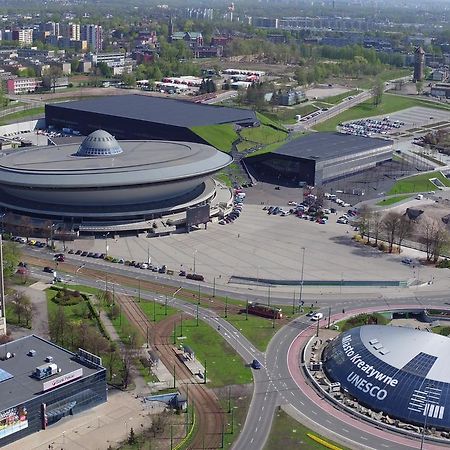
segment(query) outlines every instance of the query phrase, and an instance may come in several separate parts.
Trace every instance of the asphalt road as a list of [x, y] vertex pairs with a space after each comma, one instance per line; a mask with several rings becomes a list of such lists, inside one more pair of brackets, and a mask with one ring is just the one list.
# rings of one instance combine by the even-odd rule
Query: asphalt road
[[[278, 331], [270, 343], [265, 353], [260, 352], [234, 327], [209, 309], [199, 308], [199, 317], [217, 331], [237, 352], [248, 363], [257, 358], [262, 364], [261, 370], [253, 370], [254, 380], [254, 392], [246, 420], [243, 428], [233, 447], [237, 450], [259, 450], [263, 448], [268, 437], [276, 408], [283, 404], [289, 404], [303, 417], [307, 426], [326, 436], [352, 448], [369, 448], [373, 449], [392, 448], [392, 442], [398, 435], [383, 431], [384, 438], [372, 433], [365, 423], [360, 422], [367, 431], [343, 421], [330, 412], [325, 411], [302, 391], [292, 378], [288, 365], [287, 357], [290, 346], [297, 336], [311, 326], [311, 321], [305, 317], [300, 317]], [[347, 298], [341, 294], [320, 299], [321, 311], [327, 316], [331, 307], [331, 314], [340, 313], [344, 307], [347, 312], [353, 309], [376, 307], [384, 309], [398, 305], [408, 305], [415, 304], [419, 307], [426, 305], [444, 305], [448, 299], [447, 291], [441, 292], [412, 292], [406, 289], [402, 298], [398, 293], [396, 299], [381, 295], [375, 298]], [[195, 290], [197, 284], [192, 284], [184, 279], [173, 279], [146, 271], [143, 273], [138, 269], [116, 265], [107, 265], [103, 261], [95, 260], [68, 255], [67, 260], [73, 262], [83, 262], [84, 266], [107, 271], [110, 275], [114, 273], [148, 279], [153, 276], [157, 281], [173, 284], [175, 290], [181, 285], [187, 285]], [[96, 287], [104, 283], [103, 279], [94, 280], [84, 277], [81, 271], [78, 275], [62, 276], [66, 281]], [[195, 304], [172, 298], [169, 304], [195, 317], [197, 308]], [[165, 297], [141, 290], [141, 298], [164, 302]], [[411, 439], [409, 444], [395, 443], [395, 448], [400, 450], [418, 447], [418, 441]], [[53, 275], [44, 273], [39, 269], [32, 269], [33, 275], [50, 281]], [[138, 288], [116, 286], [126, 294], [137, 296]], [[283, 298], [272, 298], [274, 304], [291, 304], [291, 300]], [[40, 250], [39, 256], [50, 261], [53, 255]], [[252, 299], [257, 293], [246, 293], [245, 296]], [[37, 251], [26, 248], [26, 251], [36, 256]]]

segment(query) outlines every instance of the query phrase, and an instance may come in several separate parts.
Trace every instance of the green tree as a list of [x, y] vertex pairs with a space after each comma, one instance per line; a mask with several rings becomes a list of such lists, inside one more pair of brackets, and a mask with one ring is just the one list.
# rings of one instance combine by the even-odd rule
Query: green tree
[[377, 107], [378, 106], [382, 103], [382, 101], [384, 90], [384, 86], [382, 81], [378, 79], [372, 89], [373, 101], [373, 105]]
[[4, 274], [5, 278], [10, 278], [15, 272], [19, 261], [21, 256], [21, 251], [17, 244], [13, 242], [3, 242], [3, 260]]

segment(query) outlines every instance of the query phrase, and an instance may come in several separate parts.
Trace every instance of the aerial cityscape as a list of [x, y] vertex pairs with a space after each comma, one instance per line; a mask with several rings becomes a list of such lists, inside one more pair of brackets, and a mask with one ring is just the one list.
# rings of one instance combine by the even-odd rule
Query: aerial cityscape
[[0, 0], [0, 448], [8, 450], [151, 450], [218, 449], [249, 450], [450, 449], [450, 182], [450, 7], [447, 1], [433, 0], [423, 2], [264, 0], [123, 0]]

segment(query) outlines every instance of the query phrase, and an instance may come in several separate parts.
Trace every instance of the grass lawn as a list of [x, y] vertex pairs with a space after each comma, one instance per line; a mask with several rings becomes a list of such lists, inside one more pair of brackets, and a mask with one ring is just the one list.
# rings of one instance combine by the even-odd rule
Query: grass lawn
[[222, 170], [214, 175], [214, 178], [218, 180], [220, 182], [224, 184], [229, 187], [232, 187], [232, 182], [228, 174], [226, 173]]
[[338, 124], [349, 121], [379, 115], [383, 115], [388, 114], [415, 106], [420, 106], [432, 109], [450, 109], [436, 104], [418, 99], [403, 97], [392, 94], [384, 94], [383, 97], [382, 103], [376, 107], [373, 104], [372, 98], [335, 116], [313, 127], [317, 131], [335, 131]]
[[360, 88], [367, 89], [371, 89], [376, 81], [379, 80], [383, 82], [408, 76], [412, 75], [412, 69], [404, 69], [388, 68], [379, 74], [375, 76], [369, 77], [364, 77], [355, 84]]
[[146, 315], [150, 321], [160, 322], [162, 320], [178, 312], [178, 310], [174, 308], [169, 306], [165, 307], [165, 305], [160, 303], [142, 299], [139, 305], [142, 310]]
[[275, 319], [275, 327], [274, 329], [272, 320], [249, 314], [247, 321], [245, 312], [244, 314], [228, 314], [226, 320], [234, 326], [251, 342], [261, 351], [265, 351], [269, 342], [280, 327], [280, 321]]
[[450, 327], [448, 326], [437, 326], [432, 328], [433, 333], [439, 334], [445, 336], [449, 336], [450, 334]]
[[[246, 156], [248, 157], [252, 157], [258, 155], [275, 151], [277, 149], [287, 142], [286, 140], [283, 141], [274, 143], [266, 146], [254, 152], [249, 155]], [[309, 134], [309, 132], [299, 132], [301, 133], [296, 133], [295, 138], [299, 138], [302, 136]]]
[[357, 95], [359, 91], [355, 89], [355, 90], [348, 91], [340, 94], [324, 98], [321, 99], [321, 101], [331, 104], [337, 104], [339, 103], [347, 97]]
[[261, 123], [260, 127], [250, 128], [243, 128], [240, 133], [241, 137], [247, 140], [265, 145], [273, 144], [273, 143], [285, 140], [287, 136], [287, 132], [277, 129], [275, 129], [271, 126]]
[[[63, 306], [64, 312], [69, 322], [79, 324], [87, 321], [91, 325], [97, 327], [97, 323], [94, 318], [90, 319], [86, 318], [87, 314], [85, 314], [86, 310], [89, 308], [86, 300], [82, 296], [79, 303], [74, 305], [67, 305]], [[56, 296], [58, 291], [50, 288], [45, 291], [47, 297], [48, 315], [49, 317], [57, 311], [60, 306], [52, 300]]]
[[445, 177], [439, 172], [433, 172], [429, 173], [421, 174], [410, 177], [405, 178], [397, 181], [388, 193], [388, 195], [401, 194], [406, 193], [425, 192], [435, 190], [436, 186], [428, 180], [435, 178], [439, 179], [445, 186], [450, 187], [450, 180]]
[[[184, 344], [190, 346], [193, 350], [197, 359], [204, 365], [206, 360], [207, 379], [209, 387], [219, 387], [236, 384], [246, 384], [252, 382], [252, 375], [251, 370], [241, 358], [212, 328], [200, 320], [197, 327], [195, 319], [183, 320], [182, 336], [186, 339], [177, 339], [177, 344]], [[181, 329], [179, 324], [176, 329], [176, 336], [179, 337]]]
[[[303, 117], [314, 112], [318, 110], [318, 107], [316, 103], [313, 104], [309, 103], [290, 107], [281, 107], [276, 110], [272, 112], [263, 112], [266, 116], [272, 119], [282, 121], [280, 122], [292, 124], [297, 122], [296, 115], [300, 115]], [[325, 106], [328, 107], [329, 105]]]
[[20, 119], [24, 119], [37, 115], [44, 114], [45, 110], [43, 106], [41, 107], [37, 107], [22, 111], [19, 111], [5, 116], [0, 119], [0, 125], [8, 124], [9, 123], [13, 121], [16, 121]]
[[239, 152], [243, 152], [244, 151], [252, 148], [259, 144], [257, 144], [253, 142], [247, 141], [241, 141], [238, 145], [237, 143], [237, 148]]
[[81, 285], [77, 285], [62, 283], [56, 283], [56, 286], [63, 287], [64, 287], [71, 290], [75, 290], [84, 293], [98, 295], [103, 293], [105, 291], [102, 289], [100, 289], [92, 287]]
[[411, 197], [411, 195], [407, 194], [409, 195], [400, 195], [396, 196], [388, 197], [376, 203], [377, 206], [388, 206], [399, 202], [403, 200], [407, 199]]
[[238, 136], [235, 131], [233, 124], [219, 124], [221, 125], [199, 126], [190, 128], [193, 132], [205, 140], [211, 145], [222, 151], [226, 152], [230, 152], [233, 142], [237, 140]]
[[310, 438], [307, 434], [309, 433], [322, 439], [328, 443], [334, 445], [340, 449], [344, 450], [347, 448], [319, 435], [298, 422], [283, 411], [281, 410], [276, 412], [269, 437], [264, 449], [265, 450], [277, 450], [281, 449], [286, 450], [295, 450], [299, 449], [312, 450], [324, 450], [326, 447]]

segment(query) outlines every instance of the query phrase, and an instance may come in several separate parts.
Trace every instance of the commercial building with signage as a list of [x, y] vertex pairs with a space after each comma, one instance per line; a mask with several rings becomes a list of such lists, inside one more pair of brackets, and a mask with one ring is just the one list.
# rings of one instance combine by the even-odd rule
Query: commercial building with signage
[[66, 416], [73, 415], [107, 401], [106, 369], [102, 367], [100, 358], [82, 350], [75, 354], [34, 335], [30, 335], [0, 346], [0, 447], [13, 442], [35, 432], [45, 429]]
[[444, 336], [419, 330], [392, 326], [367, 325], [344, 332], [330, 343], [325, 349], [323, 363], [324, 370], [330, 380], [339, 383], [342, 390], [357, 399], [360, 404], [373, 410], [383, 412], [392, 418], [421, 426], [425, 424], [440, 430], [450, 430], [450, 373], [449, 369], [450, 347], [450, 339]]

